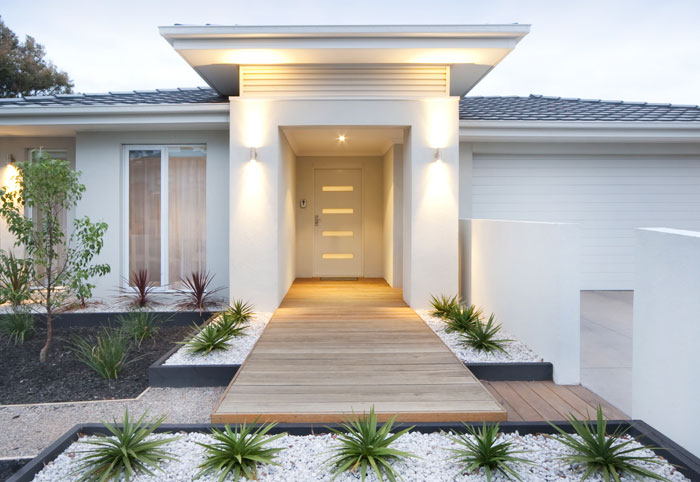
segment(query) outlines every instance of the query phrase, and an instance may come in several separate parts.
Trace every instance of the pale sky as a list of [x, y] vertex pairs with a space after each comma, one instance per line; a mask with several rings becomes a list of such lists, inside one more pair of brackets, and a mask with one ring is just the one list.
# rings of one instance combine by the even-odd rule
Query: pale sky
[[470, 95], [527, 95], [531, 93], [558, 96], [617, 100], [700, 104], [700, 0], [485, 0], [245, 0], [214, 1], [150, 0], [0, 0], [0, 14], [7, 25], [22, 37], [28, 33], [45, 45], [49, 58], [72, 77], [78, 92], [98, 92], [199, 86], [205, 84], [158, 33], [157, 27], [176, 23], [195, 24], [283, 25], [300, 24], [427, 24], [523, 23], [532, 25], [531, 32], [506, 59], [473, 89]]

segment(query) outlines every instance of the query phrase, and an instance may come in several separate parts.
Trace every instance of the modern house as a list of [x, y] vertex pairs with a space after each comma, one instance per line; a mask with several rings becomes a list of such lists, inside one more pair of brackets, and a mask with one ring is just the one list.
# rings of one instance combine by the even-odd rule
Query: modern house
[[[460, 287], [460, 264], [469, 264], [468, 252], [460, 256], [459, 219], [478, 218], [578, 223], [581, 227], [581, 289], [632, 289], [635, 228], [657, 226], [700, 231], [700, 107], [548, 97], [464, 97], [529, 33], [528, 25], [505, 25], [399, 26], [162, 26], [161, 34], [210, 87], [202, 88], [0, 99], [0, 168], [6, 184], [12, 173], [11, 161], [27, 159], [40, 147], [74, 162], [88, 188], [78, 212], [110, 224], [101, 261], [112, 265], [112, 273], [98, 281], [97, 296], [106, 296], [135, 270], [147, 268], [154, 283], [171, 287], [192, 270], [210, 270], [231, 297], [248, 299], [264, 310], [274, 310], [296, 277], [383, 277], [391, 286], [403, 288], [404, 298], [413, 308], [426, 308], [431, 293], [457, 293]], [[0, 247], [7, 248], [13, 240], [0, 225]]]

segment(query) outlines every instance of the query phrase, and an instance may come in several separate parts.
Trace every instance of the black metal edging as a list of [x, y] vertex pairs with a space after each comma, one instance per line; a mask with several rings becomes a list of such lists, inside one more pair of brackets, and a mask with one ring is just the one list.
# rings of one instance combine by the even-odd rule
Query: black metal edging
[[[240, 368], [240, 364], [204, 365], [165, 365], [164, 362], [182, 346], [177, 345], [151, 365], [148, 370], [149, 378], [149, 386], [154, 387], [169, 387], [173, 388], [227, 386]], [[544, 362], [533, 362], [531, 363], [464, 363], [478, 379], [489, 381], [552, 381], [552, 364]]]
[[[69, 312], [55, 315], [53, 319], [53, 323], [55, 327], [90, 327], [108, 325], [112, 323], [116, 323], [117, 318], [129, 312]], [[167, 324], [171, 326], [189, 326], [202, 323], [211, 317], [212, 312], [203, 312], [200, 316], [200, 312], [184, 311], [152, 311], [150, 312], [159, 317]], [[37, 314], [36, 316], [40, 322], [45, 323], [46, 314]]]
[[225, 386], [229, 384], [241, 365], [164, 365], [166, 360], [182, 347], [182, 345], [177, 345], [170, 350], [151, 365], [148, 370], [149, 382], [149, 386], [158, 388], [167, 387], [175, 388]]
[[[618, 428], [629, 428], [628, 434], [639, 438], [640, 442], [655, 447], [663, 447], [657, 453], [673, 464], [678, 465], [678, 470], [692, 481], [700, 481], [700, 459], [689, 452], [641, 420], [608, 420], [608, 430], [610, 434]], [[79, 424], [72, 428], [7, 480], [7, 482], [30, 482], [41, 469], [64, 451], [68, 446], [79, 438], [79, 434], [89, 435], [109, 433], [102, 424]], [[288, 423], [275, 426], [270, 432], [272, 434], [286, 432], [292, 435], [304, 435], [328, 433], [330, 427], [339, 429], [339, 424], [310, 424]], [[542, 433], [553, 434], [557, 432], [546, 422], [500, 422], [500, 431], [507, 433], [518, 431], [521, 435]], [[464, 423], [431, 423], [427, 422], [417, 423], [401, 422], [400, 426], [414, 425], [413, 431], [428, 433], [452, 430], [464, 433]], [[155, 432], [208, 432], [212, 426], [222, 428], [222, 424], [163, 424]], [[555, 422], [558, 426], [569, 432], [574, 432], [569, 422]]]
[[553, 367], [551, 363], [547, 362], [524, 362], [502, 363], [469, 363], [465, 362], [465, 366], [479, 379], [489, 381], [551, 381], [553, 376]]

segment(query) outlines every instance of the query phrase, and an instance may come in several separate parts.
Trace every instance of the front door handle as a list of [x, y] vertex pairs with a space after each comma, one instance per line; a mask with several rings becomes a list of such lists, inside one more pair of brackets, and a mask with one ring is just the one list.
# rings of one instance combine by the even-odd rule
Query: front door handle
[[315, 215], [314, 222], [314, 226], [318, 227], [319, 226], [319, 222], [320, 220], [319, 215]]

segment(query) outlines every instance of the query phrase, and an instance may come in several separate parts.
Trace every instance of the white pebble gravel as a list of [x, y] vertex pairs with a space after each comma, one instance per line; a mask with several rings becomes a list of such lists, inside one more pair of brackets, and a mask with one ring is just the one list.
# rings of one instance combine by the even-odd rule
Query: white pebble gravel
[[482, 362], [495, 363], [534, 362], [542, 362], [543, 358], [536, 354], [526, 345], [519, 341], [505, 330], [501, 329], [498, 338], [515, 340], [505, 344], [506, 353], [498, 351], [489, 353], [478, 351], [463, 345], [460, 341], [460, 335], [455, 332], [449, 333], [445, 331], [445, 321], [432, 315], [430, 310], [417, 310], [418, 314], [427, 324], [463, 362], [474, 363]]
[[[409, 433], [392, 444], [392, 448], [413, 453], [419, 457], [397, 462], [392, 465], [406, 482], [486, 481], [483, 471], [465, 473], [460, 466], [448, 458], [453, 454], [449, 449], [458, 447], [443, 433]], [[330, 456], [329, 451], [338, 444], [331, 435], [285, 436], [268, 445], [285, 448], [279, 454], [276, 461], [280, 465], [261, 465], [258, 469], [259, 480], [269, 482], [320, 481], [330, 481], [332, 477], [329, 466], [323, 462]], [[515, 450], [527, 450], [532, 451], [519, 456], [532, 460], [533, 464], [513, 464], [512, 466], [525, 482], [559, 481], [580, 481], [583, 468], [565, 463], [557, 458], [571, 451], [554, 439], [543, 435], [519, 435], [515, 433], [501, 435], [503, 439], [513, 442]], [[133, 482], [182, 481], [192, 481], [205, 457], [205, 449], [194, 442], [211, 443], [210, 435], [201, 433], [182, 434], [179, 440], [167, 444], [164, 448], [174, 454], [176, 460], [161, 462], [162, 472], [156, 472], [156, 476], [140, 475]], [[35, 477], [35, 481], [71, 481], [80, 477], [75, 472], [83, 456], [80, 452], [91, 446], [76, 442], [49, 464]], [[689, 480], [668, 463], [658, 464], [641, 463], [640, 465], [664, 476], [674, 482], [683, 482]], [[355, 482], [361, 479], [357, 473], [345, 473], [334, 479], [339, 482]], [[203, 482], [212, 482], [218, 479], [214, 474], [197, 479]], [[604, 479], [597, 473], [587, 480], [599, 482]], [[637, 480], [624, 474], [620, 480], [627, 482]], [[374, 474], [369, 474], [366, 480], [370, 482], [378, 482]], [[502, 482], [508, 479], [497, 474], [492, 480]], [[652, 451], [645, 451], [644, 455], [653, 455]], [[234, 480], [231, 475], [225, 480]], [[160, 438], [166, 435], [153, 435]]]
[[225, 350], [217, 350], [205, 355], [193, 353], [190, 353], [186, 345], [184, 345], [170, 357], [165, 361], [164, 365], [222, 365], [241, 364], [250, 352], [272, 316], [272, 312], [262, 312], [253, 314], [250, 318], [248, 327], [242, 336], [235, 337], [229, 341], [229, 348]]

